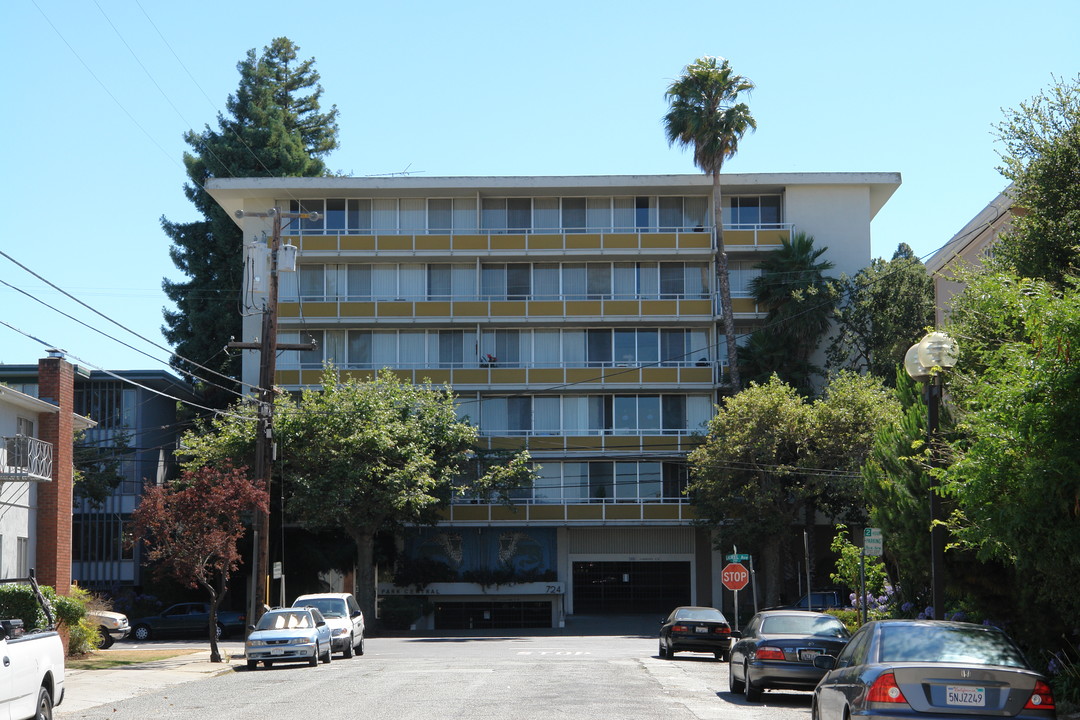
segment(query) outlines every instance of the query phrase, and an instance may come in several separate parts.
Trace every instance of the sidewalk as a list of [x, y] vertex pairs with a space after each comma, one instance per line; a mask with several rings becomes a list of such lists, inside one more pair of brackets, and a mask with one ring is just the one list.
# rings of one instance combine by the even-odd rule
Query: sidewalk
[[107, 670], [68, 670], [65, 674], [65, 692], [63, 703], [53, 711], [57, 717], [76, 714], [92, 708], [117, 702], [134, 697], [161, 692], [171, 686], [190, 681], [212, 677], [232, 672], [235, 666], [243, 661], [243, 655], [235, 656], [231, 662], [210, 663], [210, 650], [204, 650], [167, 659], [129, 665]]

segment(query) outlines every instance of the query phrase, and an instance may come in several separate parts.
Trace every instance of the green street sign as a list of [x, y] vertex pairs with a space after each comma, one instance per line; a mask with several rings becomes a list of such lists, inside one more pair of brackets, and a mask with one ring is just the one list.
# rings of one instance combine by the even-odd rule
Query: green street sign
[[749, 561], [750, 558], [750, 554], [729, 554], [725, 556], [725, 561], [733, 563], [740, 563]]

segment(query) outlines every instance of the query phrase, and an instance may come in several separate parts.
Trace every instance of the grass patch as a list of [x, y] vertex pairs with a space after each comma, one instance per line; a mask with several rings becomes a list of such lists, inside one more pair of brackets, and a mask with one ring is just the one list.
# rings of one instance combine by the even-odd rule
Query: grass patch
[[105, 652], [95, 652], [66, 658], [65, 667], [69, 669], [92, 670], [101, 670], [171, 658], [183, 655], [188, 655], [198, 651], [192, 649], [158, 650], [146, 649], [148, 650], [112, 650]]

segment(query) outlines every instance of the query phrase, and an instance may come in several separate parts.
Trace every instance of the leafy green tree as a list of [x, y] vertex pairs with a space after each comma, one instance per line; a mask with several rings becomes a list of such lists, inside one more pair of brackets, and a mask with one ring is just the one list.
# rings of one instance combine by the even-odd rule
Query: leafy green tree
[[830, 580], [845, 587], [855, 589], [857, 596], [860, 586], [860, 577], [864, 577], [866, 592], [869, 596], [878, 597], [884, 593], [888, 577], [884, 564], [879, 557], [869, 556], [862, 558], [862, 548], [851, 543], [847, 525], [837, 524], [835, 536], [829, 548], [840, 555], [836, 565], [836, 572], [830, 574]]
[[829, 370], [847, 369], [859, 372], [868, 372], [892, 384], [897, 366], [902, 365], [905, 353], [934, 322], [934, 297], [932, 280], [922, 263], [907, 244], [901, 243], [889, 262], [877, 258], [851, 278], [844, 275], [839, 282], [839, 301], [834, 313], [836, 333], [827, 351]]
[[[236, 296], [243, 284], [242, 237], [239, 229], [204, 189], [205, 182], [212, 177], [308, 177], [328, 174], [322, 158], [338, 146], [337, 106], [324, 113], [319, 106], [323, 91], [312, 59], [297, 62], [298, 47], [285, 37], [275, 38], [259, 57], [253, 48], [238, 65], [240, 80], [236, 94], [228, 97], [226, 114], [219, 114], [217, 130], [207, 126], [200, 132], [190, 131], [183, 137], [193, 151], [183, 155], [189, 181], [183, 191], [203, 219], [179, 224], [162, 218], [162, 227], [172, 243], [170, 258], [187, 279], [179, 282], [164, 279], [162, 288], [177, 309], [164, 309], [164, 336], [176, 348], [172, 363], [181, 372], [207, 377], [193, 362], [230, 377], [239, 377], [239, 358], [224, 351], [228, 341], [241, 338], [241, 319]], [[208, 388], [207, 402], [223, 408], [230, 400], [229, 394]], [[220, 384], [220, 378], [205, 378]]]
[[712, 194], [715, 246], [717, 253], [717, 272], [724, 331], [726, 340], [731, 386], [736, 391], [741, 387], [731, 298], [727, 256], [723, 239], [723, 213], [719, 175], [724, 162], [736, 155], [739, 142], [748, 130], [756, 130], [757, 125], [746, 104], [738, 101], [739, 94], [751, 92], [755, 86], [750, 80], [734, 73], [726, 59], [706, 56], [685, 67], [683, 74], [670, 85], [665, 95], [671, 107], [663, 119], [669, 144], [693, 148], [695, 166], [712, 177]]
[[809, 361], [828, 329], [835, 301], [834, 280], [824, 274], [834, 266], [832, 262], [819, 260], [828, 248], [814, 246], [814, 237], [800, 232], [790, 239], [784, 239], [780, 248], [767, 254], [757, 266], [763, 273], [753, 280], [752, 291], [758, 303], [769, 308], [765, 325], [753, 333], [748, 344], [738, 349], [744, 376], [759, 383], [765, 382], [774, 372], [784, 381], [809, 393], [812, 376], [821, 372]]
[[688, 489], [695, 506], [706, 523], [722, 529], [726, 538], [754, 548], [761, 562], [766, 604], [778, 603], [783, 572], [785, 547], [796, 534], [796, 528], [819, 511], [835, 519], [857, 518], [863, 507], [855, 470], [863, 463], [875, 430], [895, 418], [897, 407], [879, 380], [844, 373], [832, 379], [821, 398], [810, 402], [795, 389], [774, 377], [766, 384], [751, 383], [747, 389], [726, 399], [710, 423], [706, 441], [689, 455], [691, 475]]
[[1080, 75], [1071, 81], [1055, 80], [1052, 86], [1018, 108], [1007, 112], [1005, 120], [997, 126], [998, 139], [1003, 144], [1001, 172], [1013, 183], [1011, 194], [1020, 211], [1014, 215], [1011, 229], [1004, 232], [995, 244], [991, 265], [998, 270], [1013, 270], [1022, 277], [1042, 278], [1061, 286], [1067, 276], [1080, 273]]
[[88, 500], [94, 507], [100, 507], [112, 494], [124, 478], [122, 463], [126, 456], [133, 460], [127, 434], [117, 434], [106, 443], [88, 440], [84, 432], [79, 432], [76, 437], [73, 448], [74, 482], [74, 494], [76, 498]]

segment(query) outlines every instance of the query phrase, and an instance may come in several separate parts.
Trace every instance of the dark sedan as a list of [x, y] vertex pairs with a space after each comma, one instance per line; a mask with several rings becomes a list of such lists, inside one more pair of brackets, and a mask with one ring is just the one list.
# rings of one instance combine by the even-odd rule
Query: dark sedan
[[1023, 720], [1052, 720], [1056, 715], [1053, 697], [1045, 678], [1035, 672], [1009, 637], [998, 628], [964, 623], [926, 620], [884, 620], [869, 623], [857, 631], [845, 649], [837, 657], [819, 656], [814, 664], [827, 671], [815, 690], [812, 705], [812, 720], [838, 720], [856, 717], [867, 719], [898, 717], [947, 720], [1000, 717], [1019, 718]]
[[[176, 604], [163, 611], [160, 615], [140, 618], [131, 622], [131, 638], [140, 641], [166, 636], [207, 637], [210, 626], [209, 604], [196, 602]], [[216, 631], [219, 639], [230, 634], [242, 633], [244, 629], [245, 614], [218, 609]]]
[[742, 692], [749, 701], [758, 700], [765, 689], [813, 690], [826, 671], [814, 666], [813, 661], [819, 655], [838, 655], [850, 639], [850, 634], [841, 621], [831, 615], [801, 610], [773, 610], [760, 612], [752, 618], [731, 650], [729, 668], [729, 690], [734, 693]]
[[731, 627], [723, 615], [718, 609], [707, 607], [683, 606], [675, 609], [661, 623], [659, 642], [659, 657], [672, 659], [675, 653], [683, 651], [713, 653], [716, 660], [726, 660], [729, 651], [731, 640]]

